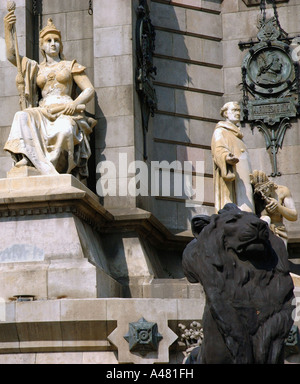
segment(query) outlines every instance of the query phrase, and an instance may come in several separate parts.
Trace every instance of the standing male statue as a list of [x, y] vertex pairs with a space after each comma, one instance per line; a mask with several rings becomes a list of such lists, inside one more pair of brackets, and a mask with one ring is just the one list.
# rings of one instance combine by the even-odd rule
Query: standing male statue
[[220, 121], [216, 126], [212, 139], [211, 146], [214, 165], [215, 210], [217, 212], [229, 203], [234, 203], [242, 210], [250, 212], [255, 212], [252, 186], [250, 181], [251, 167], [248, 150], [243, 140], [243, 135], [238, 125], [240, 121], [240, 105], [236, 102], [228, 102], [221, 108], [221, 116], [225, 118], [225, 121]]

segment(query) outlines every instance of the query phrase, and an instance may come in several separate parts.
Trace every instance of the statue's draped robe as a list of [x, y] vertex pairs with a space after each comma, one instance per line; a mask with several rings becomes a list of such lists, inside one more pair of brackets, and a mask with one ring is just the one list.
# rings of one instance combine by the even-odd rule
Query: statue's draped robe
[[[220, 121], [217, 125], [213, 134], [211, 146], [214, 165], [214, 176], [215, 206], [216, 213], [228, 203], [234, 203], [242, 210], [250, 212], [255, 212], [252, 186], [250, 181], [251, 167], [248, 150], [242, 139], [243, 135], [238, 126], [226, 121]], [[230, 153], [239, 158], [239, 162], [235, 166], [229, 165], [226, 161], [226, 156]]]
[[[45, 97], [39, 101], [39, 96], [37, 84], [37, 78], [45, 72], [45, 62], [40, 64], [23, 56], [22, 61], [22, 69], [25, 82], [25, 94], [27, 109], [16, 113], [13, 122], [9, 136], [4, 148], [12, 154], [13, 158], [17, 159], [17, 155], [25, 155], [41, 174], [73, 173], [76, 177], [83, 178], [88, 176], [87, 162], [91, 154], [89, 142], [89, 136], [96, 122], [92, 119], [88, 119], [82, 114], [76, 113], [72, 116], [53, 114], [49, 112], [49, 108], [58, 106], [72, 101], [73, 83], [72, 74], [81, 73], [86, 69], [74, 61], [61, 61], [56, 71], [46, 74], [45, 81], [53, 80], [53, 90]], [[59, 163], [62, 168], [59, 173], [51, 161], [61, 151], [64, 156], [64, 161]], [[61, 83], [68, 90], [68, 94], [61, 95], [59, 89]]]

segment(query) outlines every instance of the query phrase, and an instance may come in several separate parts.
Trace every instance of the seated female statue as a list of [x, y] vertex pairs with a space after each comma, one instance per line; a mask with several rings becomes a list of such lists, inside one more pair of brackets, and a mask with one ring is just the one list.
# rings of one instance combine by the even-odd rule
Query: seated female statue
[[[91, 154], [89, 142], [89, 136], [97, 122], [93, 119], [87, 118], [84, 113], [85, 106], [94, 96], [94, 89], [85, 72], [85, 67], [75, 61], [64, 60], [61, 33], [49, 18], [47, 26], [40, 33], [40, 48], [44, 59], [40, 64], [26, 57], [20, 56], [20, 64], [25, 85], [24, 95], [26, 103], [25, 109], [16, 113], [12, 124], [10, 133], [4, 149], [11, 153], [15, 163], [14, 167], [19, 168], [26, 166], [33, 167], [42, 175], [49, 175], [61, 173], [70, 173], [80, 179], [85, 179], [88, 175], [88, 160]], [[10, 11], [4, 18], [6, 49], [8, 60], [17, 67], [17, 53], [15, 47], [15, 40], [13, 32], [16, 21], [14, 11]], [[80, 90], [79, 94], [76, 98], [74, 92], [77, 85]]]

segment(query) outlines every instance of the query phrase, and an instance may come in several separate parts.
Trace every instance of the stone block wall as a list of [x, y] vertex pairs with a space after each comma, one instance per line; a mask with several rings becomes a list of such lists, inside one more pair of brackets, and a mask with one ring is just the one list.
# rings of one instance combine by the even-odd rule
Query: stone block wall
[[[61, 300], [1, 303], [1, 309], [5, 314], [5, 320], [0, 322], [0, 364], [7, 364], [123, 364], [151, 364], [155, 363], [162, 364], [173, 363], [182, 364], [185, 348], [178, 344], [180, 331], [179, 324], [184, 322], [188, 324], [195, 320], [200, 321], [203, 312], [204, 304], [202, 299], [194, 300], [194, 305], [191, 309], [189, 300], [183, 299], [129, 299], [100, 299], [78, 300], [59, 299]], [[146, 357], [137, 352], [131, 353], [127, 342], [124, 337], [128, 332], [130, 323], [135, 323], [142, 318], [157, 324], [158, 332], [164, 337], [159, 343], [158, 351], [147, 352]]]
[[222, 67], [223, 57], [222, 48], [221, 1], [197, 1], [193, 0], [177, 1], [151, 0], [151, 19], [156, 31], [156, 46], [154, 58], [154, 63], [157, 68], [157, 75], [154, 82], [158, 100], [158, 110], [150, 123], [150, 130], [148, 139], [149, 153], [149, 166], [151, 161], [161, 162], [166, 160], [169, 164], [176, 160], [183, 166], [185, 161], [191, 161], [193, 165], [193, 183], [195, 183], [195, 170], [196, 161], [202, 161], [204, 165], [202, 182], [204, 189], [203, 204], [190, 207], [186, 205], [187, 195], [183, 192], [182, 196], [163, 196], [163, 194], [141, 202], [141, 207], [151, 211], [164, 224], [173, 231], [179, 233], [189, 229], [191, 219], [196, 213], [212, 214], [214, 210], [212, 163], [210, 151], [210, 143], [213, 130], [219, 118], [219, 111], [222, 105], [223, 87], [223, 78]]
[[[96, 111], [96, 117], [99, 121], [95, 134], [96, 163], [110, 161], [116, 166], [117, 177], [116, 186], [117, 196], [106, 196], [103, 200], [104, 206], [108, 208], [128, 208], [136, 206], [136, 198], [126, 194], [129, 179], [126, 173], [126, 164], [124, 174], [119, 171], [121, 163], [119, 155], [126, 157], [128, 164], [134, 160], [134, 150], [135, 146], [134, 129], [134, 84], [132, 19], [133, 15], [133, 2], [118, 0], [114, 1], [106, 0], [97, 0], [93, 2], [94, 8], [94, 41], [95, 63], [95, 86], [97, 93], [98, 103]], [[103, 174], [103, 180], [111, 181], [109, 174]], [[120, 185], [126, 192], [118, 194]], [[99, 179], [99, 172], [96, 179]]]

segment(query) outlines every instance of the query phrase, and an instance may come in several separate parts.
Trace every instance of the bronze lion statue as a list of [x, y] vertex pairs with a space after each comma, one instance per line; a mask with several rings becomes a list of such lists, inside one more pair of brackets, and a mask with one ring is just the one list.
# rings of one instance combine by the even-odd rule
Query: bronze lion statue
[[203, 344], [192, 352], [185, 363], [204, 364], [279, 364], [284, 362], [284, 343], [293, 324], [292, 314], [294, 307], [292, 303], [294, 296], [292, 279], [289, 273], [288, 255], [283, 241], [269, 230], [267, 223], [261, 220], [254, 214], [242, 211], [235, 204], [227, 204], [219, 213], [211, 216], [200, 215], [192, 218], [192, 228], [195, 238], [185, 249], [183, 255], [183, 268], [185, 275], [190, 282], [202, 284], [206, 297], [206, 303], [202, 321], [204, 336]]

